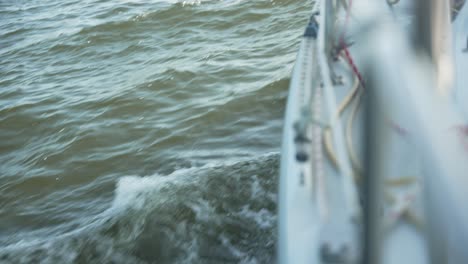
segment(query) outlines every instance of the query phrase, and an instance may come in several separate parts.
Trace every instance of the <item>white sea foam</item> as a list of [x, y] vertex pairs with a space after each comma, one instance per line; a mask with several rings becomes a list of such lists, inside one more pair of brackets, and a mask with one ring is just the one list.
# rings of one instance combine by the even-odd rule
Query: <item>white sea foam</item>
[[[0, 259], [21, 263], [34, 262], [39, 258], [41, 263], [71, 263], [88, 258], [89, 254], [95, 254], [94, 261], [106, 259], [114, 259], [118, 262], [139, 263], [138, 257], [121, 253], [120, 245], [128, 245], [131, 252], [134, 245], [138, 246], [142, 237], [149, 235], [155, 239], [159, 236], [162, 248], [179, 252], [177, 263], [190, 263], [203, 261], [202, 254], [214, 254], [213, 258], [235, 259], [242, 263], [258, 263], [258, 258], [252, 255], [251, 247], [245, 247], [238, 232], [244, 233], [273, 231], [276, 219], [275, 211], [261, 206], [274, 190], [266, 188], [269, 178], [276, 175], [269, 175], [272, 163], [276, 164], [278, 155], [274, 153], [250, 159], [207, 164], [201, 167], [177, 170], [166, 176], [158, 174], [144, 177], [134, 176], [126, 176], [119, 178], [116, 184], [115, 196], [108, 209], [100, 214], [83, 220], [77, 229], [59, 236], [50, 237], [44, 236], [28, 238], [7, 246], [0, 249]], [[231, 187], [235, 187], [229, 192], [223, 192]], [[238, 197], [246, 192], [248, 197]], [[216, 248], [216, 242], [221, 243], [221, 247]], [[241, 207], [232, 206], [242, 202]]]

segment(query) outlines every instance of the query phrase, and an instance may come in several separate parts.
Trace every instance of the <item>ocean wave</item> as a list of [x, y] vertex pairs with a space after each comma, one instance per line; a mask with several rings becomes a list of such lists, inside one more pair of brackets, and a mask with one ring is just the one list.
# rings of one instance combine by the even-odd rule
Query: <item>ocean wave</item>
[[13, 6], [0, 27], [6, 38], [0, 42], [9, 46], [0, 49], [2, 62], [0, 120], [1, 131], [0, 176], [0, 263], [274, 263], [274, 247], [276, 239], [276, 182], [283, 115], [292, 64], [310, 9], [307, 1], [280, 0], [266, 1], [225, 0], [189, 1], [161, 1], [125, 0], [114, 2], [95, 0], [83, 2], [54, 0], [46, 3], [22, 1]]
[[271, 262], [274, 257], [276, 210], [276, 190], [278, 167], [278, 154], [273, 153], [248, 160], [209, 164], [199, 167], [178, 170], [168, 175], [155, 175], [146, 177], [126, 176], [118, 180], [114, 198], [109, 209], [95, 217], [86, 219], [75, 230], [63, 235], [49, 238], [28, 238], [0, 248], [0, 260], [5, 263], [30, 263], [79, 263], [84, 262], [99, 263], [112, 261], [116, 263], [208, 263], [227, 262], [262, 263]]

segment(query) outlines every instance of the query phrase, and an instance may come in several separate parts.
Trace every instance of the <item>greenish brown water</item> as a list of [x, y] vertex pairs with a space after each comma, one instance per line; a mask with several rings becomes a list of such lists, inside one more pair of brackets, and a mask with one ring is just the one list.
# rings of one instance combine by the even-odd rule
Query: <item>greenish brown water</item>
[[311, 8], [311, 1], [109, 1], [97, 0], [75, 1], [19, 1], [0, 1], [0, 263], [271, 263], [275, 259], [277, 174], [283, 115], [290, 74], [301, 36]]

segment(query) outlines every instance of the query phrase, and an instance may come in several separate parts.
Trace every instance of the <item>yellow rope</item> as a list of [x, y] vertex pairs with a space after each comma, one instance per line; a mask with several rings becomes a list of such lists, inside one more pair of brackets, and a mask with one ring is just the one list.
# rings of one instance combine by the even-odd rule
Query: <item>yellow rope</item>
[[[423, 230], [425, 225], [424, 220], [409, 206], [401, 213], [401, 217], [403, 217], [410, 223], [420, 230]], [[391, 191], [386, 190], [384, 194], [385, 196], [386, 201], [392, 204], [396, 202], [397, 199], [396, 199], [395, 195], [390, 192]], [[405, 179], [407, 179], [411, 178], [416, 179], [415, 177], [405, 177]], [[391, 226], [387, 226], [388, 229]]]
[[[353, 132], [353, 126], [357, 111], [359, 108], [361, 96], [361, 93], [358, 92], [357, 96], [356, 101], [351, 111], [346, 130], [346, 138], [347, 148], [353, 167], [355, 171], [355, 177], [358, 181], [362, 172], [361, 164], [354, 150], [353, 139], [352, 140]], [[358, 78], [355, 79], [358, 80]], [[355, 88], [358, 89], [358, 87]]]
[[414, 183], [417, 181], [417, 177], [407, 176], [406, 177], [402, 177], [390, 179], [385, 179], [385, 184], [391, 186], [402, 186]]
[[[348, 123], [348, 127], [345, 132], [347, 134], [348, 144], [347, 142], [348, 148], [348, 152], [351, 157], [351, 161], [354, 168], [359, 168], [360, 166], [354, 153], [353, 148], [348, 146], [352, 146], [352, 134], [350, 137], [349, 133], [352, 133], [352, 129], [348, 129], [350, 127], [352, 128], [352, 123], [358, 108], [359, 102], [358, 100], [351, 113], [350, 119], [350, 123]], [[324, 132], [324, 145], [326, 153], [329, 159], [332, 163], [335, 168], [338, 168], [336, 153], [332, 144], [331, 129], [327, 127]], [[359, 80], [356, 76], [353, 86], [351, 90], [343, 100], [339, 106], [336, 115], [341, 116], [344, 111], [349, 105], [358, 93], [359, 89]], [[354, 174], [355, 181], [358, 179], [358, 175]]]

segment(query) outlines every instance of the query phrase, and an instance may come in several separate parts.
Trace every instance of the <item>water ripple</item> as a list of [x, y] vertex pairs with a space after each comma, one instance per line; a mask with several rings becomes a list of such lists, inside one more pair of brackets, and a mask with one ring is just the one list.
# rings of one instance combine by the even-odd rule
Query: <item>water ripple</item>
[[279, 152], [283, 114], [290, 74], [302, 31], [309, 15], [311, 1], [276, 0], [240, 1], [219, 0], [197, 1], [167, 0], [149, 1], [131, 0], [112, 2], [101, 0], [0, 1], [0, 179], [0, 263], [72, 263], [114, 261], [118, 263], [167, 263], [270, 262], [274, 259], [277, 155], [264, 154]]

